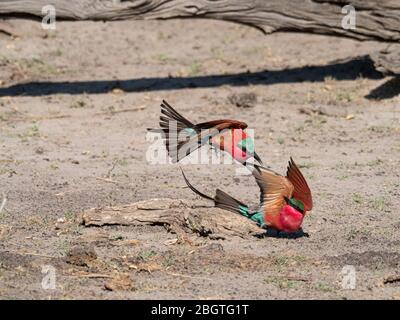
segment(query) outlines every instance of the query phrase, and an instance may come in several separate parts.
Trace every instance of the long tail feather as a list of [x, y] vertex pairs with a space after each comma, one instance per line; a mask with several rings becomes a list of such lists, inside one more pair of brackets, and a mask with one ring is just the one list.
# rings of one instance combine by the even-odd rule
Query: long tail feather
[[215, 202], [215, 206], [217, 207], [243, 215], [248, 213], [248, 206], [243, 203], [229, 195], [223, 191], [219, 189], [216, 190]]
[[203, 193], [194, 187], [188, 180], [184, 173], [183, 169], [181, 167], [182, 174], [187, 185], [193, 192], [202, 197], [209, 200], [214, 201], [214, 205], [219, 208], [233, 212], [244, 216], [249, 217], [249, 211], [248, 206], [219, 189], [216, 190], [216, 194], [214, 198]]
[[195, 188], [188, 180], [184, 173], [183, 169], [181, 168], [180, 168], [185, 181], [187, 185], [193, 192], [202, 197], [209, 200], [214, 201], [214, 198], [210, 197], [211, 196], [206, 195]]

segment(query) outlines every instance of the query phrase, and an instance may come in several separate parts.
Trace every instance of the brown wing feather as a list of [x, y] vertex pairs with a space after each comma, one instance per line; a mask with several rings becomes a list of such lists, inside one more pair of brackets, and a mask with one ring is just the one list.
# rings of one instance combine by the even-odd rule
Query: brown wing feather
[[[167, 101], [163, 100], [161, 106], [160, 125], [161, 129], [147, 129], [154, 132], [162, 133], [168, 153], [174, 162], [180, 161], [183, 158], [209, 141], [213, 137], [219, 134], [219, 131], [226, 129], [243, 129], [247, 128], [247, 124], [241, 121], [225, 119], [221, 120], [216, 120], [195, 124], [184, 117], [173, 108]], [[172, 120], [176, 126], [177, 132], [170, 132], [170, 124]], [[192, 128], [197, 134], [193, 135], [188, 132], [182, 131], [187, 128]]]
[[294, 187], [293, 196], [294, 197], [302, 202], [304, 206], [305, 211], [310, 211], [313, 206], [312, 197], [310, 189], [304, 177], [291, 157], [288, 165], [286, 177], [292, 183]]
[[263, 208], [265, 213], [269, 215], [278, 215], [285, 203], [285, 197], [291, 198], [294, 188], [292, 184], [289, 180], [282, 176], [270, 170], [260, 166], [255, 165], [255, 170], [253, 170], [253, 175], [256, 179], [256, 181], [260, 188], [261, 193], [260, 197], [261, 205]]
[[249, 126], [244, 122], [243, 122], [236, 120], [227, 119], [223, 119], [221, 120], [214, 120], [197, 124], [195, 125], [196, 129], [203, 129], [214, 128], [218, 130], [229, 129], [245, 129]]

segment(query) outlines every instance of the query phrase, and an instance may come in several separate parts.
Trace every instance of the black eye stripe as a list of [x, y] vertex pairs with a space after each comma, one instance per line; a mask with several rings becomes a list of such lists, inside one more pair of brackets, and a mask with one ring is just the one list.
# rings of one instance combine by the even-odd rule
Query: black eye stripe
[[290, 204], [290, 206], [291, 206], [298, 211], [303, 214], [304, 214], [304, 210], [293, 204]]

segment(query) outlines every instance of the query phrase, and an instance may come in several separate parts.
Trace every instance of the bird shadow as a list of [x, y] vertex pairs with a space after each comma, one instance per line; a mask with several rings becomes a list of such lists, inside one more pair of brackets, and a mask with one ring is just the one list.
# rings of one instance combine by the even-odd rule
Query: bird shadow
[[263, 233], [257, 234], [256, 237], [261, 238], [275, 238], [292, 239], [296, 239], [304, 237], [310, 237], [309, 233], [304, 232], [302, 228], [295, 232], [289, 233], [269, 228]]
[[[206, 75], [183, 77], [161, 77], [141, 78], [122, 80], [101, 80], [79, 81], [36, 81], [16, 84], [6, 87], [0, 88], [0, 97], [5, 96], [40, 96], [58, 94], [69, 94], [73, 95], [82, 94], [98, 94], [107, 93], [116, 88], [121, 89], [126, 92], [145, 92], [163, 90], [175, 90], [189, 88], [207, 88], [218, 87], [226, 85], [236, 86], [261, 85], [270, 85], [282, 83], [317, 82], [322, 82], [329, 76], [337, 80], [354, 80], [360, 77], [371, 79], [383, 79], [382, 74], [375, 70], [373, 62], [369, 55], [365, 55], [350, 59], [332, 62], [326, 65], [312, 66], [308, 66], [278, 70], [266, 70], [254, 72], [246, 72], [226, 74]], [[374, 99], [384, 99], [396, 93], [387, 94], [384, 87], [380, 89], [375, 89]]]
[[394, 97], [400, 94], [400, 76], [397, 76], [393, 77], [384, 83], [380, 86], [374, 89], [367, 95], [364, 97], [370, 100], [380, 100], [389, 99]]

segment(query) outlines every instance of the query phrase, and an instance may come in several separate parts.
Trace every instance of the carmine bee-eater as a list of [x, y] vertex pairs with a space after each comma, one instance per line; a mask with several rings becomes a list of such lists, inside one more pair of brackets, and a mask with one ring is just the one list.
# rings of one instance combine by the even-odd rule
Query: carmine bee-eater
[[210, 144], [214, 148], [227, 152], [236, 160], [243, 164], [250, 159], [253, 158], [262, 164], [261, 160], [254, 150], [254, 143], [252, 138], [246, 134], [245, 130], [248, 124], [240, 121], [227, 119], [215, 120], [195, 124], [190, 121], [177, 112], [177, 111], [163, 99], [161, 106], [160, 129], [148, 129], [149, 131], [161, 133], [169, 155], [174, 163], [179, 161], [195, 150], [206, 144]]
[[216, 194], [213, 198], [202, 193], [191, 185], [182, 171], [186, 183], [191, 190], [202, 197], [214, 201], [215, 208], [216, 207], [237, 213], [246, 217], [256, 222], [260, 227], [273, 229], [290, 233], [299, 230], [306, 212], [311, 210], [313, 205], [311, 192], [304, 177], [291, 157], [287, 169], [286, 176], [279, 175], [273, 171], [258, 165], [254, 165], [252, 172], [260, 189], [260, 204], [256, 210], [252, 210], [245, 204], [235, 199], [219, 189], [216, 190]]

